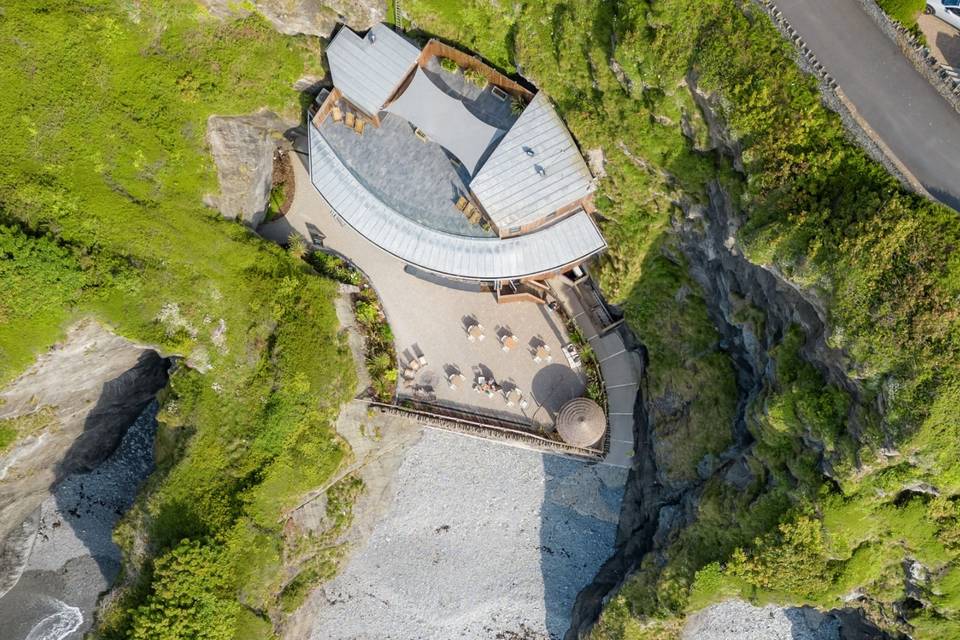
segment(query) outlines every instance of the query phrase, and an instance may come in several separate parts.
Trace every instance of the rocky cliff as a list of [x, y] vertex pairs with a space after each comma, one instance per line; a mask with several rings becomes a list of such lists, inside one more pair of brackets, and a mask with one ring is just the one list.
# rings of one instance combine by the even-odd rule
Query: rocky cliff
[[[855, 365], [844, 352], [830, 346], [827, 309], [814, 291], [801, 289], [770, 267], [750, 262], [736, 240], [743, 218], [720, 182], [706, 184], [706, 202], [697, 202], [680, 195], [671, 227], [669, 246], [680, 254], [670, 258], [683, 265], [701, 290], [709, 317], [719, 334], [719, 347], [732, 362], [736, 383], [737, 405], [732, 425], [693, 425], [697, 428], [732, 429], [732, 446], [698, 466], [699, 479], [676, 482], [657, 465], [668, 445], [661, 440], [658, 423], [664, 404], [681, 405], [683, 400], [653, 393], [645, 382], [638, 395], [635, 412], [637, 452], [624, 500], [615, 555], [604, 565], [594, 582], [579, 595], [567, 640], [586, 637], [606, 601], [616, 593], [627, 577], [639, 570], [655, 571], [668, 563], [668, 549], [682, 531], [695, 523], [703, 492], [709, 481], [723, 483], [741, 492], [758, 479], [756, 473], [765, 473], [761, 462], [753, 453], [754, 437], [748, 425], [763, 418], [765, 397], [778, 389], [776, 358], [788, 332], [800, 331], [799, 356], [817, 371], [825, 383], [841, 389], [851, 400], [845, 423], [850, 437], [859, 445], [870, 439], [863, 433], [882, 411], [882, 400], [864, 392], [856, 375]], [[855, 639], [888, 637], [867, 621], [859, 609], [853, 608], [828, 612], [773, 608], [777, 611], [762, 616], [771, 625], [784, 621], [816, 618], [810, 629], [795, 636]], [[743, 171], [739, 143], [731, 136], [715, 106], [715, 97], [699, 91], [695, 76], [686, 79], [708, 129], [699, 150], [724, 155], [736, 170]], [[731, 629], [730, 620], [750, 624], [736, 600], [696, 619], [684, 637], [708, 637], [720, 627]], [[839, 462], [815, 432], [800, 434], [804, 446], [819, 455], [819, 471], [829, 477]], [[782, 637], [775, 634], [749, 637]], [[683, 130], [693, 139], [694, 131]]]
[[65, 339], [39, 358], [30, 369], [0, 392], [0, 423], [18, 430], [21, 436], [0, 457], [0, 539], [6, 541], [0, 553], [0, 596], [16, 582], [26, 541], [30, 540], [38, 520], [32, 515], [60, 481], [73, 474], [92, 470], [112, 454], [128, 429], [167, 381], [168, 360], [153, 350], [136, 345], [114, 334], [93, 321], [83, 321], [69, 330]]
[[243, 17], [255, 11], [265, 17], [279, 32], [289, 35], [303, 34], [328, 37], [337, 23], [343, 23], [357, 30], [366, 30], [375, 24], [384, 20], [386, 12], [386, 3], [381, 0], [256, 0], [246, 3], [242, 3], [231, 0], [200, 0], [201, 4], [214, 16], [221, 19]]
[[272, 184], [274, 151], [285, 144], [283, 133], [294, 125], [283, 121], [277, 114], [265, 109], [253, 114], [238, 116], [210, 116], [207, 125], [207, 139], [217, 170], [220, 195], [208, 196], [207, 202], [218, 209], [225, 217], [238, 219], [255, 228], [264, 220]]

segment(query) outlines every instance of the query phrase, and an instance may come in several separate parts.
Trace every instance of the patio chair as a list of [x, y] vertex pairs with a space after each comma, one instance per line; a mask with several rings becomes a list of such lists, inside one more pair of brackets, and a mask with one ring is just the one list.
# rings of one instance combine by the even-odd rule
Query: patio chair
[[421, 366], [419, 361], [415, 359], [414, 359], [409, 362], [409, 368], [415, 371], [419, 370]]
[[464, 212], [470, 202], [462, 195], [461, 195], [458, 200], [455, 206], [459, 211]]
[[339, 122], [343, 119], [344, 115], [342, 110], [336, 105], [331, 108], [331, 115], [333, 122]]
[[356, 117], [353, 112], [346, 112], [344, 119], [344, 124], [349, 128], [353, 128], [355, 124]]
[[413, 380], [416, 376], [416, 372], [410, 368], [406, 368], [403, 373], [403, 376], [405, 380]]
[[364, 130], [365, 121], [359, 118], [356, 118], [354, 126], [354, 132], [358, 135], [362, 135]]
[[528, 401], [526, 399], [522, 399], [519, 404], [520, 409], [526, 409], [529, 405]]
[[425, 356], [426, 355], [420, 355], [418, 359], [420, 366], [424, 367], [427, 366], [427, 360]]

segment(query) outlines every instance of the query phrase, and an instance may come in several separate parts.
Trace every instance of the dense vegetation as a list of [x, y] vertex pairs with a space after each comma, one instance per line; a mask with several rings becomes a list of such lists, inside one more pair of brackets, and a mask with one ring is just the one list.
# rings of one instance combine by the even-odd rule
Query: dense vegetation
[[[844, 596], [858, 589], [871, 616], [889, 627], [900, 625], [896, 611], [904, 611], [912, 634], [920, 638], [960, 637], [957, 444], [960, 389], [960, 262], [956, 259], [960, 230], [957, 214], [906, 192], [846, 137], [839, 118], [822, 107], [815, 82], [797, 69], [791, 50], [756, 4], [734, 0], [629, 0], [601, 3], [579, 0], [528, 3], [420, 0], [403, 3], [414, 27], [475, 49], [506, 71], [519, 70], [552, 96], [584, 148], [602, 147], [608, 162], [598, 201], [612, 249], [600, 278], [650, 352], [650, 395], [680, 407], [675, 414], [658, 413], [664, 402], [651, 404], [658, 442], [657, 461], [667, 480], [679, 486], [695, 480], [697, 462], [728, 447], [736, 409], [732, 367], [709, 320], [703, 294], [689, 276], [670, 221], [683, 215], [677, 203], [704, 202], [707, 181], [722, 183], [745, 219], [738, 238], [752, 262], [771, 266], [829, 309], [832, 345], [851, 355], [848, 377], [856, 396], [828, 383], [800, 353], [805, 337], [793, 329], [769, 353], [776, 365], [769, 382], [743, 415], [753, 440], [746, 459], [754, 480], [744, 492], [715, 476], [701, 485], [696, 523], [678, 532], [658, 557], [649, 557], [608, 607], [595, 636], [602, 638], [664, 637], [676, 632], [683, 613], [732, 594], [756, 600], [843, 606]], [[728, 154], [715, 152], [690, 87], [694, 81], [702, 92], [718, 94], [713, 106], [742, 146], [743, 173], [732, 169]], [[906, 600], [904, 560], [920, 562], [928, 576], [913, 595], [922, 606]], [[763, 310], [746, 308], [741, 325], [763, 325]], [[937, 488], [938, 497], [903, 490], [925, 483]]]
[[[298, 96], [290, 86], [300, 74], [320, 70], [320, 45], [317, 39], [282, 37], [257, 17], [225, 23], [204, 19], [193, 1], [21, 0], [0, 9], [0, 294], [0, 382], [18, 373], [77, 317], [92, 315], [127, 336], [185, 357], [191, 368], [179, 367], [164, 394], [157, 445], [158, 472], [116, 533], [127, 557], [121, 592], [107, 612], [101, 635], [113, 638], [261, 638], [273, 635], [269, 617], [296, 600], [309, 580], [328, 574], [337, 557], [329, 538], [296, 530], [284, 515], [309, 490], [326, 485], [348, 453], [330, 427], [339, 405], [353, 391], [355, 374], [331, 304], [336, 287], [304, 264], [202, 206], [202, 196], [217, 188], [204, 142], [206, 118], [213, 113], [246, 113], [266, 105], [298, 118]], [[1, 426], [0, 440], [8, 440], [11, 425]]]

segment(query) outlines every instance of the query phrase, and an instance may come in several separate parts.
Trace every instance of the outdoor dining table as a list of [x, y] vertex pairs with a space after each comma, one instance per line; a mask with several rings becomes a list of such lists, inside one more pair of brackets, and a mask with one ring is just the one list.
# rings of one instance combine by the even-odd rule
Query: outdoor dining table
[[449, 376], [448, 381], [450, 388], [456, 391], [465, 378], [462, 374], [458, 373], [454, 373]]
[[536, 353], [535, 360], [538, 362], [545, 360], [549, 362], [552, 358], [549, 347], [545, 345], [539, 345], [536, 349]]
[[508, 335], [503, 337], [502, 342], [503, 350], [508, 351], [516, 347], [519, 343], [519, 339], [514, 335]]
[[522, 392], [516, 388], [512, 388], [506, 395], [506, 402], [507, 406], [512, 406], [521, 402], [523, 397]]
[[472, 341], [474, 339], [481, 340], [484, 338], [484, 334], [481, 325], [477, 324], [473, 324], [468, 329], [468, 335]]

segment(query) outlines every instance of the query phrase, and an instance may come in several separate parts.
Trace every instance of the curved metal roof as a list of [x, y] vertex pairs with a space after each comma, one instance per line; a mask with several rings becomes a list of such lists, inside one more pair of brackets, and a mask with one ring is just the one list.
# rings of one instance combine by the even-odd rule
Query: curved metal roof
[[581, 261], [605, 249], [606, 244], [600, 232], [588, 214], [581, 211], [530, 234], [504, 239], [461, 236], [443, 232], [420, 225], [392, 209], [370, 193], [360, 181], [342, 162], [312, 122], [308, 127], [311, 181], [335, 212], [356, 231], [381, 248], [407, 263], [425, 270], [452, 277], [473, 280], [508, 280], [540, 275]]

